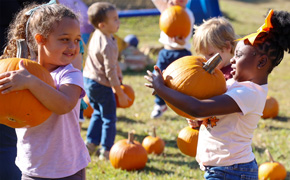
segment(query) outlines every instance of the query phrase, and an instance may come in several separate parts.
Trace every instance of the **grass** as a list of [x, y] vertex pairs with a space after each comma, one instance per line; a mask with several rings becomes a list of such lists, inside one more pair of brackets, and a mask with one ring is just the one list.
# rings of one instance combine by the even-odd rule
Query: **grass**
[[[135, 140], [142, 142], [143, 138], [152, 133], [153, 126], [157, 127], [157, 134], [165, 141], [166, 145], [164, 153], [160, 156], [152, 155], [148, 155], [148, 161], [145, 168], [139, 171], [126, 171], [113, 168], [110, 162], [99, 161], [95, 156], [91, 157], [92, 161], [87, 168], [87, 180], [105, 179], [128, 180], [163, 180], [180, 179], [184, 180], [189, 179], [203, 179], [203, 174], [194, 158], [189, 157], [182, 154], [177, 147], [176, 140], [178, 133], [183, 127], [187, 126], [185, 119], [176, 115], [172, 110], [168, 110], [163, 117], [157, 120], [150, 119], [150, 115], [154, 102], [154, 98], [151, 94], [151, 90], [144, 86], [145, 81], [143, 77], [145, 75], [145, 71], [137, 72], [128, 71], [124, 72], [124, 83], [132, 86], [135, 91], [136, 98], [133, 106], [127, 109], [117, 109], [118, 116], [116, 141], [127, 138], [128, 131], [135, 130]], [[288, 97], [290, 96], [290, 74], [289, 70], [290, 62], [290, 56], [285, 54], [285, 57], [281, 64], [272, 72], [269, 78], [269, 95], [273, 96], [278, 100], [280, 109], [279, 116], [274, 119], [260, 120], [258, 127], [255, 131], [252, 145], [258, 164], [269, 161], [264, 151], [268, 148], [275, 160], [283, 164], [286, 168], [288, 172], [287, 179], [290, 179], [290, 111], [290, 101]], [[290, 4], [282, 0], [219, 0], [220, 8], [224, 15], [229, 18], [235, 29], [238, 35], [243, 36], [255, 31], [261, 26], [264, 21], [264, 16], [269, 8], [273, 8], [276, 10], [290, 10]], [[159, 35], [158, 16], [152, 17], [138, 17], [121, 19], [121, 27], [118, 33], [119, 37], [124, 37], [129, 34], [134, 34], [138, 36], [140, 42], [139, 47], [146, 45], [160, 45], [158, 42]], [[88, 125], [90, 119], [86, 119], [81, 133], [84, 139]], [[153, 70], [150, 65], [148, 69]]]

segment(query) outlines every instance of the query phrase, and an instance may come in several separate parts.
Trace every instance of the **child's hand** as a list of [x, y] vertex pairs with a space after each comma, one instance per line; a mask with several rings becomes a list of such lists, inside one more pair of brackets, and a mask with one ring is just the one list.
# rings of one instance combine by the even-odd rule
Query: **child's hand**
[[198, 121], [196, 120], [194, 120], [187, 118], [186, 119], [188, 123], [191, 128], [198, 128], [199, 126]]
[[19, 70], [11, 71], [0, 74], [0, 90], [2, 94], [5, 94], [14, 91], [28, 89], [29, 85], [30, 84], [32, 79], [34, 76], [27, 71], [23, 65], [23, 61], [21, 60], [19, 63]]
[[128, 106], [130, 100], [131, 102], [131, 100], [127, 95], [127, 93], [126, 95], [123, 91], [123, 93], [120, 93], [118, 96], [118, 101], [120, 105], [121, 106], [125, 107]]
[[164, 84], [164, 80], [160, 69], [155, 65], [154, 68], [156, 73], [155, 74], [148, 70], [147, 71], [148, 76], [146, 75], [143, 77], [149, 82], [151, 83], [145, 83], [145, 86], [151, 88], [155, 89], [153, 90], [160, 89], [161, 89]]
[[171, 38], [171, 40], [172, 41], [180, 45], [185, 45], [185, 38], [183, 37], [175, 37]]

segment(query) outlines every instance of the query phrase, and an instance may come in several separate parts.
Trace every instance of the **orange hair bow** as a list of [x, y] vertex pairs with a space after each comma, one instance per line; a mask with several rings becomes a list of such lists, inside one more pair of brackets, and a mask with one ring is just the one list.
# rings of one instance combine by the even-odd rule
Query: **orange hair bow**
[[263, 32], [267, 32], [272, 28], [273, 28], [271, 21], [271, 17], [272, 17], [274, 12], [272, 8], [265, 19], [265, 23], [258, 29], [256, 33], [253, 33], [244, 37], [240, 39], [237, 40], [243, 40], [248, 39], [251, 44], [253, 45], [255, 41], [259, 34]]

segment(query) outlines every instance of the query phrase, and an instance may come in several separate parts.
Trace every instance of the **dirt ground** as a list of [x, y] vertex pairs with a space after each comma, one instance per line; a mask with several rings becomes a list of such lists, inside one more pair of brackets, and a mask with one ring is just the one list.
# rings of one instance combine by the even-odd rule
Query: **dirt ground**
[[117, 8], [121, 10], [134, 9], [148, 9], [155, 8], [155, 7], [151, 0], [83, 0], [88, 6], [95, 2], [109, 2], [116, 5]]

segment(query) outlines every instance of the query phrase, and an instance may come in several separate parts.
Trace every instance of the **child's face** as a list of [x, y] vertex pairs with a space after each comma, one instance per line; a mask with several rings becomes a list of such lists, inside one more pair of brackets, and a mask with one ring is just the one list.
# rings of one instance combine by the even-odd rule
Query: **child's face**
[[182, 7], [185, 8], [188, 1], [189, 0], [170, 0], [170, 4], [173, 5], [177, 5]]
[[46, 39], [45, 39], [43, 44], [39, 44], [41, 50], [39, 54], [40, 58], [39, 60], [40, 64], [47, 68], [49, 70], [53, 70], [59, 66], [64, 65], [70, 64], [79, 53], [80, 48], [79, 43], [81, 39], [80, 26], [78, 21], [74, 19], [70, 18], [65, 18], [58, 23], [59, 24], [55, 23], [52, 31]]
[[231, 60], [232, 66], [231, 66], [233, 69], [231, 73], [236, 81], [242, 82], [243, 81], [251, 81], [256, 78], [257, 74], [257, 67], [261, 56], [258, 54], [254, 47], [250, 45], [246, 45], [243, 40], [238, 43], [236, 48], [234, 57]]
[[230, 60], [232, 56], [231, 51], [230, 53], [231, 49], [229, 48], [224, 48], [220, 49], [211, 45], [209, 45], [206, 50], [201, 50], [201, 54], [204, 55], [205, 59], [208, 60], [217, 53], [219, 53], [222, 59], [222, 63], [221, 61], [217, 67], [219, 69], [220, 69], [230, 64]]
[[119, 18], [118, 14], [116, 10], [112, 10], [107, 12], [107, 18], [105, 22], [103, 22], [104, 26], [102, 30], [106, 32], [105, 33], [109, 34], [113, 34], [117, 32], [118, 32], [118, 31], [120, 24]]

